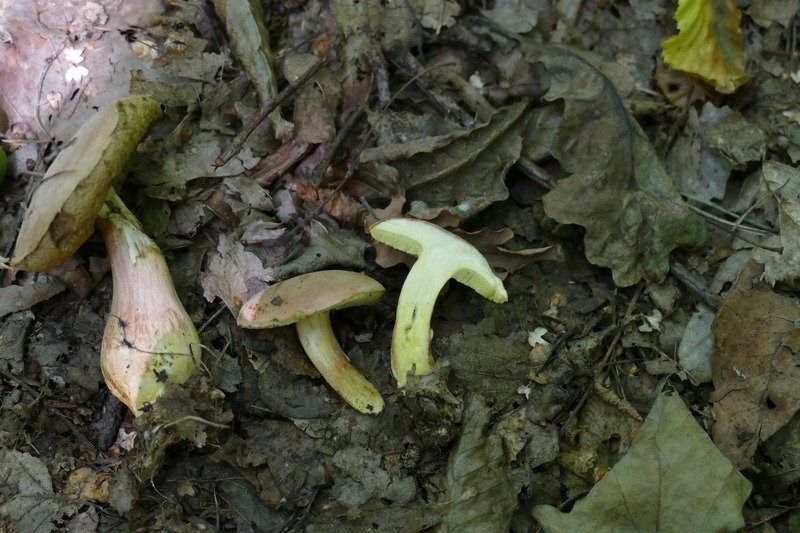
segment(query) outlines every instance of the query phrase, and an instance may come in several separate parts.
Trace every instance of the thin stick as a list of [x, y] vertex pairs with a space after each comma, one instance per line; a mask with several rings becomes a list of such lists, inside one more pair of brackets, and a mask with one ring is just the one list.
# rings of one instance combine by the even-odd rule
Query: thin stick
[[284, 103], [303, 85], [307, 82], [325, 66], [336, 57], [334, 41], [328, 54], [321, 59], [285, 88], [273, 99], [263, 104], [248, 120], [240, 133], [236, 135], [227, 149], [215, 160], [214, 165], [220, 168], [238, 154], [249, 137], [258, 126], [267, 116]]

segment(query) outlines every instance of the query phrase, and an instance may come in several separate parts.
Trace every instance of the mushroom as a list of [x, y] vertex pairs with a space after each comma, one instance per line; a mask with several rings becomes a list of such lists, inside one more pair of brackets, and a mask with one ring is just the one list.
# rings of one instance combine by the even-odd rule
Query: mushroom
[[102, 341], [100, 364], [105, 381], [112, 393], [138, 415], [148, 410], [164, 390], [168, 383], [182, 384], [197, 372], [200, 358], [200, 339], [193, 323], [184, 308], [175, 290], [164, 256], [154, 241], [143, 232], [140, 223], [126, 207], [112, 189], [96, 223], [108, 249], [113, 281], [113, 297]]
[[375, 388], [351, 362], [340, 346], [332, 330], [329, 316], [330, 311], [348, 307], [375, 303], [382, 298], [385, 290], [378, 282], [360, 273], [336, 270], [309, 273], [272, 285], [250, 298], [239, 311], [238, 326], [245, 328], [269, 328], [295, 324], [301, 344], [309, 358], [332, 388], [351, 406], [364, 414], [378, 414], [384, 407], [383, 398]]
[[63, 151], [56, 157], [33, 194], [20, 229], [10, 267], [39, 273], [50, 270], [75, 253], [94, 231], [94, 221], [111, 188], [119, 186], [128, 162], [150, 127], [162, 114], [159, 104], [148, 96], [131, 96], [101, 109], [76, 132]]
[[457, 236], [431, 223], [413, 219], [397, 218], [382, 221], [370, 226], [369, 233], [377, 240], [404, 252], [418, 257], [402, 287], [397, 307], [395, 324], [392, 341], [391, 367], [399, 388], [405, 387], [409, 372], [413, 375], [424, 375], [432, 372], [434, 364], [430, 346], [432, 335], [430, 324], [434, 305], [441, 290], [446, 282], [452, 278], [470, 287], [489, 300], [499, 303], [507, 302], [508, 297], [501, 280], [494, 274], [487, 261], [476, 248]]

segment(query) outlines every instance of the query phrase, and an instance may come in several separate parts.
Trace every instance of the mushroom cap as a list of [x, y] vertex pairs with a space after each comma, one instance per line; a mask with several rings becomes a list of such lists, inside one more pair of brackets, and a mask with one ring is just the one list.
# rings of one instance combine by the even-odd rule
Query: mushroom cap
[[385, 291], [384, 287], [372, 278], [356, 272], [337, 270], [328, 270], [309, 273], [272, 285], [250, 298], [240, 310], [237, 322], [240, 327], [253, 329], [277, 327], [292, 324], [320, 312], [325, 312], [349, 307], [374, 303], [381, 299]]
[[11, 262], [13, 268], [37, 272], [50, 270], [68, 258], [87, 240], [94, 230], [94, 221], [105, 200], [110, 187], [119, 185], [125, 167], [149, 128], [162, 114], [159, 104], [148, 96], [132, 96], [105, 107], [84, 123], [53, 162], [32, 197], [25, 214]]
[[[425, 267], [432, 279], [439, 279], [443, 273], [476, 291], [484, 297], [500, 304], [509, 299], [501, 280], [494, 273], [485, 258], [476, 248], [460, 237], [434, 224], [421, 220], [406, 218], [393, 218], [374, 223], [369, 229], [371, 236], [381, 242], [409, 254], [422, 258], [423, 253], [428, 257]], [[435, 287], [437, 294], [441, 286]]]

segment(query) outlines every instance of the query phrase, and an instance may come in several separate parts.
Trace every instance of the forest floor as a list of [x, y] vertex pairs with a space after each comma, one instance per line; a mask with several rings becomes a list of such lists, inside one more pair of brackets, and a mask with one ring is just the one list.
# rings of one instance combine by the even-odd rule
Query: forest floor
[[[7, 269], [0, 278], [0, 531], [264, 531], [491, 532], [800, 531], [800, 387], [800, 301], [795, 294], [800, 273], [800, 119], [797, 1], [736, 2], [695, 2], [701, 12], [678, 12], [684, 39], [663, 44], [677, 33], [675, 3], [662, 0], [457, 2], [453, 0], [363, 1], [197, 1], [0, 2], [0, 126], [9, 168], [0, 180], [0, 260], [11, 257], [29, 199], [52, 161], [82, 124], [102, 108], [130, 95], [150, 94], [165, 112], [134, 154], [120, 195], [164, 253], [179, 297], [199, 333], [203, 349], [199, 375], [137, 418], [110, 393], [100, 369], [100, 349], [114, 290], [103, 239], [94, 235], [67, 261], [44, 274]], [[333, 331], [351, 361], [377, 389], [386, 404], [379, 414], [363, 414], [343, 401], [304, 354], [296, 328], [241, 329], [236, 321], [243, 304], [266, 287], [302, 274], [335, 269], [363, 272], [386, 287], [378, 303], [332, 311]], [[460, 282], [433, 286], [438, 270], [456, 273], [459, 253], [416, 264], [426, 271], [404, 295], [430, 282], [433, 370], [399, 387], [391, 366], [395, 319], [408, 304], [400, 295], [415, 259], [371, 238], [372, 223], [401, 216], [454, 232], [482, 253], [504, 286], [508, 301], [490, 301]]]

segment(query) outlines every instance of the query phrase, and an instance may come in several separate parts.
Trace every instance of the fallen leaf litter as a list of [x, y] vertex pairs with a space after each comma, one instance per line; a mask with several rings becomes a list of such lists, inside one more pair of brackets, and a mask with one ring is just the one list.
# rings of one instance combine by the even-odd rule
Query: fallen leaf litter
[[[105, 251], [93, 237], [67, 262], [44, 274], [8, 273], [0, 287], [0, 371], [2, 375], [0, 524], [27, 531], [210, 527], [310, 530], [463, 531], [624, 531], [636, 528], [730, 530], [767, 521], [780, 530], [796, 521], [797, 436], [791, 387], [795, 355], [792, 285], [798, 268], [793, 178], [800, 151], [786, 33], [793, 15], [778, 2], [756, 2], [740, 14], [733, 2], [712, 2], [586, 3], [562, 10], [499, 1], [480, 10], [451, 1], [290, 3], [265, 7], [253, 1], [171, 5], [141, 0], [112, 11], [104, 1], [64, 7], [13, 5], [0, 14], [5, 89], [0, 96], [8, 173], [0, 182], [0, 253], [9, 256], [31, 188], [74, 132], [105, 106], [130, 95], [150, 94], [166, 113], [134, 155], [122, 195], [167, 258], [173, 282], [204, 347], [199, 373], [184, 387], [164, 383], [170, 409], [148, 408], [132, 420], [103, 387], [97, 355], [111, 295]], [[405, 216], [449, 229], [477, 247], [502, 278], [510, 302], [496, 305], [451, 282], [440, 294], [431, 320], [433, 367], [399, 391], [390, 370], [392, 328], [404, 279], [414, 258], [369, 242], [366, 230], [376, 220]], [[278, 282], [314, 271], [342, 268], [365, 272], [386, 288], [386, 298], [372, 306], [337, 311], [331, 326], [351, 362], [386, 401], [379, 416], [363, 417], [327, 387], [291, 330], [243, 331], [235, 318], [247, 299]], [[40, 33], [20, 32], [29, 20], [38, 20]]]

